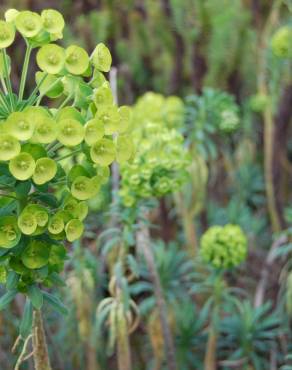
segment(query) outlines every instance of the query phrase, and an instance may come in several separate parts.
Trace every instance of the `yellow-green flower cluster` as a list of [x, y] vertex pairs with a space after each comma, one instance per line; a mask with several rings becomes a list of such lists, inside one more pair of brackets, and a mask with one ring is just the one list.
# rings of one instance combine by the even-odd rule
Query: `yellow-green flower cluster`
[[133, 113], [134, 119], [133, 121], [138, 121], [140, 125], [142, 125], [150, 120], [153, 123], [158, 123], [165, 127], [170, 128], [181, 128], [184, 122], [184, 116], [185, 110], [183, 101], [177, 96], [172, 96], [166, 97], [160, 94], [152, 92], [146, 92], [143, 96], [139, 98], [137, 102]]
[[[140, 199], [155, 197], [160, 197], [169, 193], [177, 191], [186, 180], [188, 175], [187, 170], [190, 160], [187, 152], [184, 146], [184, 137], [174, 128], [169, 128], [177, 125], [179, 121], [178, 117], [182, 118], [178, 112], [183, 112], [183, 107], [180, 106], [180, 100], [173, 97], [167, 99], [159, 95], [151, 93], [147, 93], [146, 95], [139, 99], [133, 110], [132, 132], [136, 146], [137, 151], [133, 160], [121, 166], [121, 173], [122, 177], [120, 194], [126, 206], [131, 206]], [[175, 109], [170, 109], [171, 101], [175, 102], [173, 106]], [[168, 102], [166, 108], [162, 102]], [[144, 116], [142, 113], [144, 108]]]
[[224, 226], [212, 226], [202, 235], [200, 246], [200, 254], [203, 260], [218, 269], [226, 269], [235, 267], [245, 260], [247, 253], [247, 239], [241, 228], [237, 225], [228, 224]]
[[[6, 20], [0, 21], [0, 49], [8, 47], [13, 42], [16, 30], [25, 38], [27, 47], [24, 65], [25, 72], [21, 80], [18, 95], [9, 90], [6, 97], [0, 94], [0, 206], [1, 210], [0, 225], [0, 280], [5, 282], [5, 278], [11, 271], [17, 275], [17, 289], [25, 293], [34, 282], [53, 285], [52, 273], [61, 272], [66, 256], [64, 241], [72, 242], [80, 238], [84, 231], [83, 222], [88, 212], [87, 201], [95, 197], [103, 184], [107, 182], [110, 175], [109, 166], [116, 160], [121, 163], [125, 162], [133, 155], [134, 147], [128, 132], [131, 118], [131, 109], [126, 106], [119, 107], [115, 104], [109, 83], [103, 73], [110, 70], [112, 58], [108, 49], [104, 44], [98, 44], [91, 55], [77, 45], [71, 45], [65, 49], [51, 42], [61, 38], [65, 21], [60, 13], [52, 9], [44, 10], [41, 14], [11, 9], [5, 13]], [[32, 48], [38, 48], [36, 60], [40, 70], [36, 74], [36, 87], [28, 98], [23, 98], [28, 63]], [[5, 83], [9, 83], [9, 74], [7, 70], [9, 62], [6, 52], [0, 51], [5, 67]], [[44, 95], [56, 101], [48, 106], [41, 105]]]
[[279, 28], [272, 37], [271, 44], [272, 50], [275, 55], [280, 58], [292, 58], [292, 29], [291, 25], [287, 25]]

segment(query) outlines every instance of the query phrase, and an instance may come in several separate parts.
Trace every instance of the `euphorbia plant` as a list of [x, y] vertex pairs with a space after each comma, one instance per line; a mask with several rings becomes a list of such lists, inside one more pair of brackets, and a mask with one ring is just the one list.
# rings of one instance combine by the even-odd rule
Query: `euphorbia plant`
[[[110, 176], [109, 166], [116, 159], [120, 162], [128, 160], [132, 154], [131, 140], [126, 133], [131, 112], [127, 106], [118, 108], [114, 102], [110, 87], [103, 73], [109, 71], [112, 59], [108, 48], [102, 43], [98, 44], [91, 55], [78, 45], [71, 45], [65, 48], [55, 43], [62, 35], [65, 23], [61, 14], [53, 9], [44, 10], [39, 14], [33, 12], [10, 9], [5, 13], [5, 20], [0, 20], [0, 73], [2, 88], [0, 92], [0, 235], [0, 258], [1, 282], [6, 285], [7, 291], [0, 300], [0, 307], [4, 308], [19, 292], [26, 296], [26, 304], [20, 334], [24, 339], [30, 333], [33, 313], [33, 309], [39, 310], [45, 300], [59, 310], [64, 311], [62, 303], [43, 289], [60, 284], [59, 274], [63, 269], [67, 253], [66, 241], [72, 242], [82, 236], [84, 228], [83, 222], [87, 214], [87, 201], [96, 195], [100, 187]], [[17, 30], [21, 34], [26, 45], [26, 50], [18, 93], [13, 90], [10, 78], [11, 64], [6, 50], [14, 41]], [[37, 66], [41, 69], [35, 73], [36, 86], [30, 94], [25, 95], [26, 82], [31, 55], [35, 49]]]

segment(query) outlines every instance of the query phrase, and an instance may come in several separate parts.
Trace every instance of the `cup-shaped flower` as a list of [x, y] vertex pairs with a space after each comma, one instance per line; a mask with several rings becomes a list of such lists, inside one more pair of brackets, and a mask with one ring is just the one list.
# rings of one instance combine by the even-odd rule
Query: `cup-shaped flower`
[[41, 47], [38, 52], [36, 57], [37, 63], [40, 69], [43, 71], [53, 75], [58, 74], [61, 72], [64, 67], [65, 61], [65, 52], [63, 48], [55, 44], [49, 44]]
[[103, 106], [106, 105], [113, 105], [114, 100], [113, 99], [112, 91], [111, 90], [108, 82], [106, 82], [101, 86], [94, 90], [94, 98], [93, 96], [94, 102], [95, 104], [98, 109]]
[[43, 23], [41, 18], [40, 15], [34, 12], [29, 11], [25, 10], [27, 11], [22, 11], [16, 16], [15, 21], [15, 25], [17, 29], [24, 37], [31, 38], [36, 36], [41, 30], [43, 26]]
[[130, 107], [128, 106], [121, 106], [118, 110], [118, 111], [120, 118], [119, 126], [118, 131], [119, 133], [123, 133], [127, 131], [130, 125], [131, 120], [132, 116], [132, 111]]
[[103, 123], [106, 136], [107, 135], [111, 135], [118, 132], [119, 131], [120, 117], [117, 106], [112, 105], [114, 106], [108, 107], [110, 106], [104, 106], [98, 110], [96, 114], [96, 118], [100, 120]]
[[115, 158], [116, 154], [116, 149], [114, 143], [109, 139], [103, 138], [93, 144], [90, 150], [90, 155], [93, 162], [102, 166], [107, 166], [113, 162]]
[[0, 134], [0, 160], [2, 161], [6, 161], [11, 159], [15, 157], [20, 153], [21, 149], [21, 148], [20, 144], [18, 140], [12, 136], [7, 134]]
[[45, 116], [41, 116], [37, 122], [36, 123], [34, 133], [32, 139], [35, 143], [36, 142], [43, 144], [47, 144], [53, 142], [57, 137], [57, 124], [52, 118]]
[[57, 132], [58, 127], [57, 124], [52, 118], [48, 117], [41, 117], [37, 123], [34, 132], [32, 139], [35, 142], [42, 144], [48, 144], [56, 140], [57, 136]]
[[56, 118], [58, 122], [63, 120], [66, 119], [73, 119], [81, 123], [85, 123], [84, 117], [82, 115], [76, 108], [69, 106], [64, 108], [63, 108], [59, 111], [58, 112]]
[[32, 177], [33, 174], [35, 169], [35, 162], [33, 158], [30, 154], [25, 152], [22, 152], [13, 158], [9, 161], [9, 170], [12, 175], [18, 180], [24, 181]]
[[121, 163], [128, 161], [132, 156], [134, 151], [134, 145], [132, 140], [130, 136], [126, 135], [119, 135], [116, 140], [116, 157], [118, 162]]
[[55, 235], [59, 234], [63, 231], [65, 226], [64, 221], [64, 220], [61, 214], [57, 212], [56, 214], [51, 217], [49, 221], [48, 230], [51, 234]]
[[84, 226], [82, 222], [78, 219], [72, 219], [66, 224], [65, 229], [66, 237], [69, 242], [73, 242], [75, 240], [79, 239], [82, 235], [84, 230]]
[[75, 146], [79, 144], [83, 141], [84, 137], [84, 128], [81, 123], [76, 120], [72, 119], [64, 119], [58, 122], [58, 133], [57, 138], [63, 145], [71, 147], [71, 146]]
[[15, 38], [15, 30], [13, 24], [0, 20], [0, 49], [6, 48], [10, 46], [13, 42]]
[[5, 124], [9, 133], [16, 138], [23, 141], [28, 140], [32, 137], [34, 130], [34, 125], [32, 121], [30, 121], [24, 112], [14, 112], [9, 115], [9, 116]]
[[71, 45], [66, 49], [65, 54], [65, 66], [68, 72], [75, 75], [80, 75], [84, 73], [87, 69], [89, 64], [89, 57], [87, 53], [84, 49], [80, 47], [75, 45]]
[[108, 72], [110, 69], [112, 61], [112, 58], [109, 50], [103, 43], [99, 43], [94, 50], [91, 56], [91, 60], [94, 67], [103, 72]]
[[97, 141], [103, 138], [104, 134], [104, 126], [102, 121], [95, 118], [90, 120], [85, 124], [85, 138], [84, 136], [85, 141], [89, 146], [93, 144]]
[[9, 22], [14, 22], [19, 13], [19, 11], [13, 8], [11, 8], [7, 10], [4, 15], [6, 21]]
[[91, 198], [92, 197], [94, 192], [94, 188], [92, 183], [88, 177], [84, 176], [79, 176], [74, 179], [74, 180], [71, 187], [71, 193], [73, 197], [79, 200], [87, 200]]
[[83, 221], [86, 217], [88, 213], [88, 206], [86, 202], [84, 201], [78, 203], [77, 212], [78, 219], [81, 221]]
[[48, 263], [50, 252], [50, 244], [47, 242], [43, 240], [38, 239], [34, 239], [29, 242], [29, 243], [21, 255], [21, 258], [22, 262], [27, 268], [32, 269], [36, 269], [40, 268], [44, 266]]
[[13, 248], [19, 242], [21, 235], [21, 233], [17, 225], [17, 218], [14, 216], [2, 216], [0, 219], [0, 247], [3, 248]]
[[55, 34], [62, 33], [65, 25], [64, 19], [61, 13], [53, 9], [44, 9], [41, 14], [41, 18], [43, 22], [43, 26], [46, 31], [52, 34]]
[[22, 233], [26, 235], [31, 235], [36, 231], [38, 224], [35, 216], [31, 212], [23, 211], [18, 218], [18, 226]]
[[57, 166], [56, 162], [52, 159], [47, 157], [37, 159], [34, 172], [33, 177], [32, 177], [35, 184], [40, 185], [44, 184], [48, 182], [54, 178], [57, 172]]

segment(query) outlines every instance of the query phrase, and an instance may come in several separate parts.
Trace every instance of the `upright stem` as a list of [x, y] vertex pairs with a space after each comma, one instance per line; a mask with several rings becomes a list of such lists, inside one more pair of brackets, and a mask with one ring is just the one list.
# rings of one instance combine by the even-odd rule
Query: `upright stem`
[[10, 100], [11, 109], [13, 110], [14, 108], [14, 104], [12, 96], [13, 94], [11, 82], [8, 69], [7, 56], [6, 49], [3, 49], [2, 51], [3, 55], [4, 67], [4, 72], [7, 84], [9, 100]]
[[29, 62], [32, 49], [31, 45], [27, 43], [27, 47], [24, 60], [22, 72], [20, 85], [19, 90], [19, 100], [20, 102], [23, 98], [24, 91], [25, 87], [28, 70]]
[[33, 317], [33, 354], [34, 360], [35, 370], [52, 370], [50, 363], [46, 339], [41, 312], [40, 310], [35, 310]]
[[156, 268], [155, 263], [153, 252], [151, 248], [150, 236], [149, 229], [141, 219], [139, 222], [139, 229], [137, 233], [137, 243], [138, 247], [143, 254], [150, 274], [150, 278], [154, 287], [154, 292], [156, 300], [163, 337], [164, 340], [165, 354], [167, 365], [167, 370], [177, 370], [177, 367], [175, 355], [175, 350], [174, 343], [171, 331], [169, 325], [167, 311], [167, 307], [163, 293], [158, 273]]
[[[268, 209], [273, 231], [277, 232], [281, 230], [281, 223], [277, 208], [274, 183], [273, 178], [273, 164], [274, 142], [274, 124], [272, 107], [268, 104], [263, 112], [264, 128], [264, 165], [266, 189], [267, 201]], [[258, 80], [258, 90], [260, 94], [268, 95], [269, 91], [266, 77], [267, 71], [266, 50], [267, 42], [274, 25], [277, 21], [279, 10], [282, 0], [277, 0], [273, 6], [259, 41]]]
[[217, 334], [211, 322], [211, 326], [209, 330], [208, 340], [207, 345], [204, 363], [204, 370], [216, 370], [216, 354], [217, 338]]
[[[126, 316], [124, 310], [123, 304], [121, 304], [117, 316], [117, 347], [118, 369], [121, 370], [132, 370], [131, 352], [129, 340], [128, 325]], [[120, 287], [118, 294], [121, 295]]]

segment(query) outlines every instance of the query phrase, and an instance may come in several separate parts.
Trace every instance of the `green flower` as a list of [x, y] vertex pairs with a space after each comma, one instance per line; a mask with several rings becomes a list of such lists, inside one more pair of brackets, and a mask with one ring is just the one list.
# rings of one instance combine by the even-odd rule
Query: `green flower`
[[10, 23], [0, 20], [0, 49], [6, 48], [10, 46], [13, 42], [15, 38], [15, 31], [14, 26]]
[[290, 26], [282, 26], [282, 27], [278, 29], [274, 35], [273, 35], [271, 43], [273, 53], [278, 57], [281, 58], [292, 58], [292, 27]]
[[200, 254], [202, 258], [206, 263], [210, 263], [213, 267], [225, 269], [235, 267], [245, 260], [247, 253], [247, 239], [240, 227], [237, 225], [228, 224], [223, 227], [221, 226], [214, 226], [209, 228], [203, 235], [201, 239], [201, 243]]
[[118, 162], [121, 163], [128, 161], [132, 156], [134, 151], [134, 145], [131, 137], [126, 135], [120, 135], [117, 137], [116, 144], [116, 157]]
[[23, 181], [28, 179], [31, 178], [35, 170], [35, 162], [33, 158], [30, 154], [23, 152], [21, 152], [21, 153], [9, 161], [9, 170], [14, 177], [18, 180], [22, 180]]
[[52, 234], [60, 234], [64, 229], [65, 225], [64, 220], [61, 213], [59, 212], [58, 214], [58, 212], [50, 218], [48, 227], [48, 231]]
[[43, 71], [53, 75], [58, 74], [61, 72], [64, 67], [65, 63], [65, 52], [63, 48], [55, 44], [49, 44], [41, 47], [38, 52], [36, 57], [37, 63], [40, 69]]
[[94, 50], [91, 56], [91, 60], [94, 67], [100, 71], [104, 72], [108, 72], [110, 69], [112, 61], [112, 58], [109, 50], [103, 43], [99, 43]]
[[87, 200], [91, 198], [94, 194], [94, 190], [95, 190], [91, 181], [89, 177], [83, 176], [79, 176], [77, 177], [76, 177], [72, 184], [71, 189], [71, 193], [73, 197], [79, 200]]
[[9, 116], [6, 122], [6, 125], [7, 129], [11, 135], [18, 139], [23, 141], [28, 140], [32, 137], [34, 130], [34, 123], [30, 120], [28, 118], [24, 112], [14, 112], [9, 115]]
[[17, 218], [14, 216], [1, 216], [0, 219], [0, 246], [1, 248], [5, 248], [7, 249], [12, 248], [17, 245], [20, 239], [21, 235], [21, 233], [17, 225]]
[[57, 165], [55, 161], [53, 159], [49, 158], [41, 158], [36, 161], [36, 164], [33, 176], [33, 180], [35, 184], [40, 185], [44, 184], [48, 182], [54, 178], [57, 172]]
[[15, 20], [16, 18], [19, 13], [19, 11], [15, 9], [11, 8], [12, 9], [8, 9], [5, 13], [4, 16], [6, 21], [9, 22], [13, 22], [11, 23], [15, 22]]
[[104, 127], [103, 122], [95, 118], [93, 119], [92, 119], [85, 124], [85, 141], [88, 145], [92, 145], [97, 141], [103, 138], [104, 134]]
[[66, 237], [69, 242], [73, 242], [74, 240], [78, 240], [82, 235], [84, 230], [84, 226], [82, 222], [78, 219], [72, 219], [66, 224], [65, 229]]
[[24, 37], [31, 38], [36, 36], [41, 30], [43, 26], [42, 21], [40, 15], [34, 12], [28, 11], [22, 11], [16, 16], [15, 21], [15, 25], [17, 29]]
[[21, 149], [20, 143], [17, 139], [10, 135], [0, 133], [0, 161], [6, 161], [11, 159], [15, 157], [20, 153]]
[[114, 143], [111, 140], [103, 138], [93, 144], [90, 150], [90, 155], [93, 162], [102, 166], [107, 166], [113, 162], [116, 156], [116, 151]]
[[21, 214], [18, 218], [18, 226], [22, 233], [26, 235], [32, 235], [36, 230], [38, 225], [37, 222], [36, 218], [33, 214], [24, 211]]
[[76, 120], [72, 119], [64, 119], [60, 121], [59, 120], [58, 126], [59, 124], [57, 139], [64, 145], [69, 147], [78, 145], [79, 144], [83, 141], [84, 137], [84, 128], [81, 123]]
[[41, 240], [31, 240], [28, 245], [24, 251], [21, 255], [21, 258], [22, 262], [27, 268], [32, 269], [38, 269], [46, 265], [47, 265], [49, 259], [50, 251], [50, 245], [48, 242]]
[[101, 121], [104, 126], [104, 130], [106, 135], [111, 135], [118, 132], [119, 130], [120, 120], [120, 116], [118, 112], [118, 108], [115, 106], [110, 106], [112, 107], [107, 106], [103, 106], [97, 111], [96, 116], [96, 118]]
[[53, 9], [46, 9], [42, 11], [41, 16], [43, 22], [43, 26], [46, 31], [52, 34], [55, 34], [62, 33], [65, 25], [64, 19], [61, 13]]
[[46, 116], [42, 116], [37, 120], [34, 132], [32, 139], [35, 143], [36, 142], [43, 144], [48, 144], [56, 140], [58, 127], [56, 122], [51, 118]]
[[82, 48], [75, 45], [71, 45], [66, 49], [65, 54], [65, 66], [68, 72], [75, 75], [80, 75], [84, 73], [87, 69], [89, 64], [89, 57], [86, 51]]

